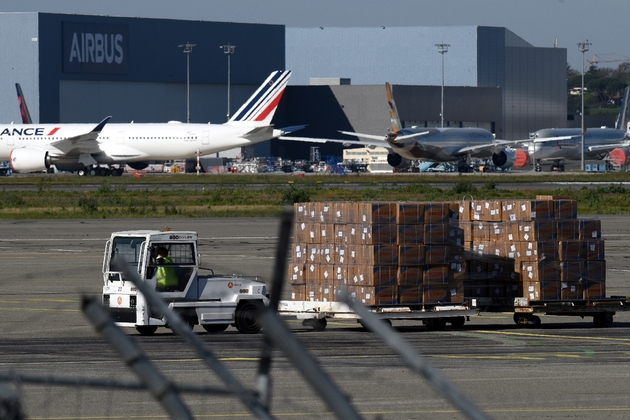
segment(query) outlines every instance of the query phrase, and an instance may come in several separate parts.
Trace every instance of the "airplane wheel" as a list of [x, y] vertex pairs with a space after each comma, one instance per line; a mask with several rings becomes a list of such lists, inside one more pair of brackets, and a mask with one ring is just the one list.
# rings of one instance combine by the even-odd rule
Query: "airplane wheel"
[[87, 176], [87, 171], [83, 169], [82, 169], [78, 171], [78, 175], [81, 176]]
[[97, 174], [97, 173], [96, 169], [90, 169], [88, 172], [89, 175], [92, 176], [96, 176]]
[[110, 172], [110, 175], [115, 177], [116, 176], [120, 176], [121, 173], [119, 173], [119, 169], [115, 168], [112, 168]]

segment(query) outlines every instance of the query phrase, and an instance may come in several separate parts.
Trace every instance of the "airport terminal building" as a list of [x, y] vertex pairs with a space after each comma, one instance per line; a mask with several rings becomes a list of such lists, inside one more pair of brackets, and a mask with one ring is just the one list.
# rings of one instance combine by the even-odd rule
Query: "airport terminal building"
[[[505, 28], [476, 26], [345, 28], [291, 28], [280, 25], [233, 23], [39, 13], [0, 13], [0, 96], [0, 122], [20, 122], [14, 83], [21, 83], [34, 122], [97, 122], [112, 114], [112, 122], [165, 122], [170, 120], [221, 123], [244, 102], [272, 70], [287, 68], [294, 73], [273, 122], [279, 127], [308, 123], [308, 127], [295, 135], [340, 138], [339, 129], [384, 135], [389, 127], [389, 113], [383, 83], [390, 82], [404, 126], [434, 126], [440, 124], [442, 69], [444, 73], [444, 125], [484, 127], [503, 139], [527, 138], [528, 133], [544, 127], [565, 127], [567, 123], [566, 88], [566, 48], [536, 48]], [[257, 145], [250, 155], [308, 159], [310, 145], [276, 140]], [[340, 144], [319, 144], [323, 154], [342, 155]], [[448, 52], [440, 54], [435, 44], [449, 44]], [[186, 43], [194, 44], [190, 53], [184, 54]], [[236, 46], [231, 54], [224, 53], [227, 45]]]

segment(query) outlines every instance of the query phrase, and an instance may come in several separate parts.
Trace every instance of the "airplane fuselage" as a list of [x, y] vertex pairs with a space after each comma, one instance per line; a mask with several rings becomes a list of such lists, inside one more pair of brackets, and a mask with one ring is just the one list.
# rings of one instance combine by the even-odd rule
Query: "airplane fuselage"
[[45, 150], [52, 156], [62, 156], [66, 158], [86, 153], [92, 154], [98, 163], [117, 163], [149, 160], [159, 160], [182, 159], [195, 157], [198, 152], [203, 155], [213, 153], [231, 148], [242, 147], [256, 142], [256, 140], [240, 137], [253, 128], [253, 126], [196, 124], [170, 123], [143, 124], [116, 124], [112, 123], [105, 126], [98, 136], [97, 140], [75, 147], [63, 143], [55, 145], [57, 142], [87, 133], [94, 128], [94, 124], [40, 124], [18, 125], [0, 125], [0, 160], [9, 160], [11, 151], [18, 148], [28, 148]]
[[460, 152], [461, 149], [477, 145], [485, 145], [494, 142], [494, 136], [488, 130], [477, 128], [413, 128], [401, 130], [398, 135], [403, 136], [429, 131], [427, 134], [417, 138], [410, 138], [400, 142], [389, 142], [393, 151], [405, 158], [411, 160], [427, 160], [437, 162], [445, 162], [456, 161], [467, 155], [479, 158], [488, 158], [492, 156], [492, 149], [485, 148], [475, 151], [464, 153]]

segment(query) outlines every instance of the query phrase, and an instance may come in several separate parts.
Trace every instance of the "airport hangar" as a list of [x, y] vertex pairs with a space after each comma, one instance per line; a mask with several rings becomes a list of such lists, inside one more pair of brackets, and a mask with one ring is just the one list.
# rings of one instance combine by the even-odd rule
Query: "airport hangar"
[[[111, 114], [113, 122], [146, 122], [187, 121], [189, 100], [190, 122], [221, 123], [242, 104], [272, 70], [287, 68], [294, 72], [274, 120], [276, 127], [309, 124], [295, 136], [341, 138], [337, 129], [384, 135], [390, 125], [384, 83], [391, 83], [403, 126], [440, 126], [442, 67], [444, 72], [444, 125], [487, 128], [502, 139], [528, 138], [529, 132], [545, 127], [567, 127], [566, 84], [567, 49], [534, 47], [506, 28], [475, 26], [347, 28], [288, 28], [282, 25], [254, 24], [41, 13], [0, 13], [0, 81], [0, 98], [0, 122], [20, 122], [13, 83], [20, 82], [35, 122], [95, 122]], [[342, 145], [292, 142], [273, 140], [248, 149], [246, 156], [308, 159], [311, 145], [319, 147], [321, 156], [341, 156]], [[230, 64], [230, 111], [227, 98], [228, 57]], [[449, 44], [448, 53], [439, 54], [435, 44]], [[186, 43], [196, 44], [190, 54], [182, 54]], [[224, 45], [235, 45], [234, 54], [224, 54]], [[191, 90], [187, 95], [187, 79]]]

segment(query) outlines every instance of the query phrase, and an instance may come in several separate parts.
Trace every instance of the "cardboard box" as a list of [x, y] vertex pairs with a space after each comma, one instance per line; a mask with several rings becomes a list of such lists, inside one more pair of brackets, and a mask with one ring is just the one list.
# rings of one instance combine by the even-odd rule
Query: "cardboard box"
[[399, 266], [397, 274], [397, 284], [400, 286], [406, 286], [419, 285], [423, 284], [423, 280], [424, 266]]
[[295, 242], [291, 249], [291, 261], [295, 263], [306, 263], [307, 259], [307, 245], [299, 242]]
[[559, 300], [561, 297], [560, 281], [538, 281], [528, 282], [523, 282], [523, 291], [526, 297], [532, 301], [549, 300]]
[[584, 281], [583, 299], [602, 299], [606, 297], [606, 287], [605, 283], [601, 282], [589, 281]]
[[449, 290], [449, 301], [453, 303], [462, 303], [465, 301], [464, 282], [463, 280], [449, 280], [448, 286]]
[[321, 277], [320, 272], [320, 265], [311, 263], [310, 264], [306, 264], [304, 274], [305, 283], [310, 285], [318, 283]]
[[445, 223], [447, 224], [425, 224], [424, 239], [424, 244], [446, 244], [462, 246], [464, 241], [463, 231], [458, 225]]
[[519, 241], [544, 241], [557, 239], [557, 222], [554, 220], [537, 220], [533, 221], [523, 221], [519, 223]]
[[544, 260], [539, 262], [535, 261], [526, 261], [521, 263], [519, 272], [524, 282], [545, 282], [560, 281], [560, 265], [558, 261], [548, 260]]
[[437, 265], [424, 265], [423, 280], [425, 284], [437, 285], [441, 285], [448, 284], [449, 276], [449, 264], [439, 264]]
[[336, 202], [332, 204], [333, 213], [332, 211], [333, 223], [338, 224], [344, 224], [356, 222], [356, 220], [352, 220], [353, 217], [356, 218], [357, 211], [356, 208], [357, 204], [353, 202]]
[[302, 263], [289, 263], [288, 272], [288, 277], [287, 279], [290, 284], [303, 284], [306, 282], [305, 277], [305, 265]]
[[334, 283], [336, 290], [340, 290], [341, 287], [346, 287], [349, 283], [349, 273], [348, 266], [342, 265], [334, 265]]
[[502, 222], [512, 222], [518, 220], [518, 204], [516, 200], [503, 200], [501, 210], [502, 208]]
[[424, 265], [425, 261], [425, 245], [401, 245], [398, 247], [399, 251], [399, 256], [398, 261], [400, 266], [417, 266]]
[[468, 275], [467, 266], [467, 261], [453, 261], [449, 263], [449, 281], [456, 280], [463, 280], [467, 279]]
[[397, 224], [364, 224], [359, 226], [360, 230], [357, 233], [355, 243], [363, 245], [384, 244], [397, 244]]
[[425, 232], [423, 224], [406, 225], [397, 225], [397, 243], [402, 246], [407, 245], [416, 244], [420, 244], [424, 243], [424, 234]]
[[583, 295], [584, 291], [582, 282], [576, 281], [561, 281], [561, 299], [564, 300], [583, 299]]
[[564, 282], [576, 282], [580, 281], [583, 277], [584, 271], [584, 261], [560, 261], [560, 280]]
[[364, 286], [349, 286], [348, 291], [352, 297], [356, 299], [364, 305], [372, 306], [385, 305], [394, 305], [398, 304], [398, 286], [393, 285], [391, 286], [370, 287]]
[[335, 245], [335, 254], [334, 263], [342, 265], [352, 265], [361, 264], [361, 257], [360, 253], [361, 247], [360, 245]]
[[321, 223], [318, 225], [319, 233], [319, 244], [334, 244], [335, 228], [333, 223]]
[[556, 219], [577, 219], [578, 205], [577, 201], [567, 198], [565, 199], [555, 199], [553, 200], [555, 208], [554, 210]]
[[469, 222], [474, 220], [472, 216], [472, 207], [473, 201], [461, 201], [457, 203], [457, 219], [461, 222]]
[[584, 266], [584, 279], [592, 282], [605, 283], [606, 279], [606, 260], [587, 260], [583, 262]]
[[425, 253], [424, 258], [425, 264], [429, 265], [436, 264], [445, 264], [449, 263], [450, 251], [451, 246], [447, 245], [441, 245], [429, 244], [425, 246]]
[[594, 239], [592, 240], [586, 240], [582, 241], [583, 245], [583, 258], [586, 260], [601, 260], [605, 259], [605, 245], [604, 240], [598, 239]]
[[472, 219], [476, 221], [497, 222], [502, 222], [502, 202], [497, 200], [482, 200], [478, 201], [472, 201]]
[[558, 260], [558, 242], [553, 240], [550, 241], [526, 242], [518, 242], [517, 245], [518, 249], [516, 259], [519, 261], [536, 261], [540, 260], [544, 257], [545, 260]]
[[348, 280], [349, 284], [359, 286], [372, 286], [393, 285], [397, 284], [397, 266], [374, 266], [358, 265], [356, 266], [348, 266]]
[[360, 247], [360, 258], [361, 264], [368, 265], [382, 266], [397, 265], [399, 261], [398, 256], [398, 245], [394, 244], [384, 244], [380, 245], [365, 245]]
[[597, 219], [579, 219], [579, 239], [583, 240], [600, 239], [601, 237], [601, 220]]
[[333, 223], [333, 208], [331, 203], [319, 202], [321, 203], [315, 203], [317, 216], [317, 222], [322, 223]]
[[425, 203], [424, 222], [426, 224], [441, 224], [448, 223], [450, 218], [450, 205], [445, 202], [431, 202], [429, 203]]
[[423, 297], [424, 289], [422, 285], [419, 285], [403, 285], [399, 286], [398, 291], [399, 296], [398, 297], [399, 304], [406, 305], [423, 304]]
[[553, 201], [547, 200], [516, 200], [517, 208], [517, 216], [516, 220], [525, 221], [554, 219], [555, 215]]
[[560, 219], [556, 220], [557, 226], [557, 240], [578, 240], [580, 237], [579, 233], [580, 229], [580, 223], [578, 219]]
[[422, 302], [425, 304], [429, 304], [446, 303], [450, 301], [450, 291], [448, 283], [442, 285], [428, 284], [423, 285], [423, 297]]
[[359, 221], [358, 222], [362, 224], [396, 224], [396, 203], [392, 202], [358, 202]]
[[579, 261], [584, 259], [583, 253], [584, 251], [584, 242], [577, 240], [567, 240], [563, 241], [558, 241], [558, 259], [561, 261]]
[[306, 285], [304, 284], [292, 284], [290, 285], [291, 289], [291, 300], [298, 301], [306, 301], [308, 300], [308, 296], [306, 290]]
[[488, 292], [488, 286], [487, 281], [479, 281], [476, 280], [472, 281], [464, 281], [464, 294], [466, 299], [479, 298], [485, 298], [489, 297]]
[[407, 202], [403, 203], [396, 203], [396, 224], [403, 225], [412, 225], [423, 224], [424, 222], [425, 204], [420, 202]]

